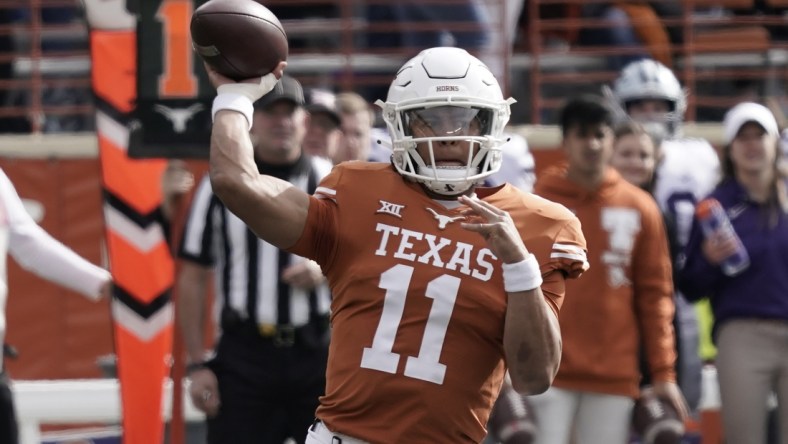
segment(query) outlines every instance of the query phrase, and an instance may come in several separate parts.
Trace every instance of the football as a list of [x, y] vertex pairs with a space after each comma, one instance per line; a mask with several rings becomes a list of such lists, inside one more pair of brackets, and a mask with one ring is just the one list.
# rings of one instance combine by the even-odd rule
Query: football
[[491, 437], [497, 442], [503, 444], [529, 444], [533, 442], [537, 431], [536, 424], [532, 409], [528, 403], [526, 397], [518, 393], [509, 384], [504, 384], [492, 411], [488, 424], [488, 430]]
[[646, 390], [637, 401], [633, 411], [633, 425], [643, 444], [681, 444], [684, 433], [684, 425], [673, 406]]
[[219, 73], [235, 80], [264, 76], [274, 70], [279, 63], [286, 60], [288, 53], [288, 42], [286, 34], [279, 20], [268, 8], [253, 0], [210, 0], [195, 10], [190, 23], [191, 38], [194, 50], [211, 66]]

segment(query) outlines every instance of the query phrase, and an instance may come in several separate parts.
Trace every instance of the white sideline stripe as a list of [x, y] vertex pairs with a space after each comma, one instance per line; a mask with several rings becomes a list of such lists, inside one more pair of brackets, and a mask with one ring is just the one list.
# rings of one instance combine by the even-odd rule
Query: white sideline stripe
[[166, 241], [161, 225], [157, 223], [151, 223], [148, 228], [142, 228], [127, 217], [122, 213], [110, 205], [104, 204], [104, 211], [107, 226], [117, 235], [121, 237], [133, 245], [139, 250], [145, 253], [150, 251], [159, 244]]
[[126, 127], [110, 117], [105, 113], [97, 110], [96, 117], [96, 125], [97, 131], [100, 135], [109, 139], [114, 144], [119, 147], [125, 152], [127, 151], [129, 134], [128, 130]]
[[136, 337], [144, 341], [148, 341], [161, 331], [166, 328], [172, 325], [174, 317], [174, 311], [172, 302], [169, 302], [147, 320], [143, 318], [121, 302], [113, 298], [112, 305], [112, 309], [113, 319], [125, 328], [135, 334]]

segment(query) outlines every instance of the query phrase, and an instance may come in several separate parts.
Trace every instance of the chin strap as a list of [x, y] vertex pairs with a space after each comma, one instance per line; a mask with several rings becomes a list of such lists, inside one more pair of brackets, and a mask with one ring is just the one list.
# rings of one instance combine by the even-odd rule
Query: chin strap
[[[416, 180], [422, 183], [432, 191], [439, 194], [449, 196], [456, 196], [464, 193], [479, 181], [470, 180], [459, 180], [467, 176], [467, 170], [465, 167], [453, 169], [451, 168], [439, 168], [437, 174], [435, 169], [426, 166], [417, 168], [418, 175], [430, 177], [434, 179], [426, 179], [418, 178]], [[450, 180], [442, 180], [441, 176]], [[438, 176], [438, 180], [433, 178]]]

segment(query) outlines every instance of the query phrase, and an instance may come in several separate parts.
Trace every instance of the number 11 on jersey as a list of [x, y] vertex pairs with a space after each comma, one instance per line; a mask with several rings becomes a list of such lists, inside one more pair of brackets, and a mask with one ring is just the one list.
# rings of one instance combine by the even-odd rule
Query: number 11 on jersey
[[[460, 285], [460, 279], [450, 275], [441, 275], [428, 283], [424, 296], [434, 299], [425, 328], [418, 356], [408, 356], [404, 371], [405, 376], [442, 385], [447, 367], [439, 361], [447, 330]], [[360, 367], [394, 374], [397, 370], [400, 354], [391, 352], [402, 317], [413, 272], [413, 267], [400, 264], [389, 269], [381, 274], [379, 287], [386, 291], [380, 320], [374, 336], [372, 346], [364, 349]]]

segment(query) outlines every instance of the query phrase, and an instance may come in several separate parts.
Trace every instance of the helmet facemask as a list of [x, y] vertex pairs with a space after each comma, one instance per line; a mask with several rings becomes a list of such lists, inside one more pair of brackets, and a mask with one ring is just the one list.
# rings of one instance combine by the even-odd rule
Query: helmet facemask
[[[501, 141], [490, 136], [494, 118], [490, 109], [445, 105], [426, 108], [422, 107], [406, 109], [398, 113], [398, 126], [402, 127], [404, 137], [394, 141], [393, 148], [393, 163], [399, 173], [425, 185], [433, 192], [444, 195], [460, 195], [500, 168], [501, 158]], [[459, 144], [465, 147], [461, 155], [455, 154], [461, 151], [452, 147]], [[458, 157], [447, 158], [446, 153], [449, 149]]]

